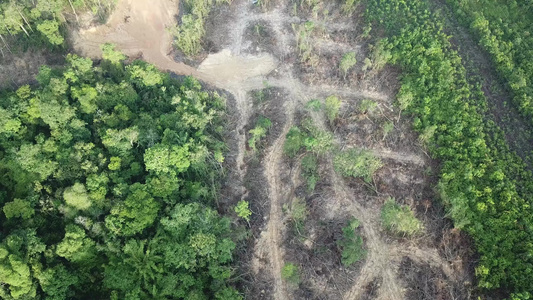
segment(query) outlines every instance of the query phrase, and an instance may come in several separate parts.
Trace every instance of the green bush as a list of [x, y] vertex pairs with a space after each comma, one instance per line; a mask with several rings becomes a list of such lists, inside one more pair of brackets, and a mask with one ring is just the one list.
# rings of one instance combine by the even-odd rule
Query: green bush
[[364, 114], [370, 114], [374, 113], [377, 109], [378, 104], [375, 101], [367, 99], [363, 99], [359, 105], [359, 111]]
[[383, 166], [383, 164], [380, 159], [376, 157], [369, 151], [358, 149], [349, 149], [351, 150], [344, 151], [336, 155], [334, 159], [334, 164], [335, 170], [345, 177], [361, 177], [368, 183], [372, 182], [374, 173]]
[[358, 3], [359, 5], [360, 0], [345, 0], [344, 5], [343, 3], [342, 9], [343, 13], [344, 13], [348, 15], [354, 14], [353, 13], [357, 7]]
[[250, 217], [252, 214], [251, 210], [249, 208], [249, 203], [248, 201], [240, 200], [236, 206], [235, 205], [234, 211], [237, 213], [238, 217], [242, 218], [248, 222], [250, 221]]
[[381, 213], [381, 218], [383, 226], [390, 232], [405, 235], [413, 235], [419, 233], [423, 228], [421, 221], [416, 218], [413, 211], [406, 205], [401, 205], [397, 204], [393, 198], [389, 198], [385, 203], [382, 208]]
[[306, 154], [303, 158], [301, 164], [302, 170], [302, 174], [306, 181], [308, 191], [310, 192], [314, 191], [316, 184], [319, 179], [318, 170], [318, 160], [315, 155], [310, 154]]
[[300, 281], [300, 277], [299, 270], [298, 266], [293, 263], [286, 263], [283, 268], [281, 274], [283, 279], [287, 281], [289, 283], [293, 285], [299, 285]]
[[176, 46], [187, 55], [194, 55], [199, 53], [202, 48], [202, 40], [206, 32], [205, 23], [213, 6], [223, 3], [229, 4], [232, 0], [186, 0], [187, 13], [182, 17], [181, 24], [176, 26], [169, 31], [176, 37]]
[[292, 24], [293, 29], [295, 33], [297, 41], [297, 47], [299, 51], [300, 61], [311, 65], [315, 65], [317, 58], [314, 52], [315, 49], [312, 37], [315, 27], [315, 23], [308, 21], [301, 24]]
[[332, 150], [334, 146], [334, 137], [331, 132], [319, 129], [318, 127], [314, 125], [312, 119], [305, 119], [302, 124], [304, 128], [308, 133], [304, 140], [304, 144], [307, 150], [312, 152], [318, 155], [323, 155]]
[[285, 204], [283, 207], [287, 214], [289, 219], [291, 220], [295, 227], [295, 228], [300, 235], [304, 228], [305, 223], [308, 213], [306, 203], [304, 199], [298, 198], [294, 198], [289, 204]]
[[359, 222], [357, 219], [353, 218], [346, 227], [342, 228], [343, 234], [342, 239], [337, 242], [338, 247], [342, 250], [341, 261], [344, 266], [349, 266], [363, 259], [366, 255], [366, 251], [363, 247], [363, 241], [362, 237], [356, 234], [355, 231], [359, 226]]
[[356, 53], [354, 52], [349, 52], [345, 54], [344, 54], [340, 61], [339, 68], [344, 77], [347, 75], [349, 70], [355, 66], [357, 62], [356, 57]]
[[331, 125], [334, 121], [338, 116], [341, 105], [341, 100], [336, 96], [333, 95], [326, 98], [325, 105], [325, 112], [326, 116], [330, 123]]
[[306, 109], [308, 109], [312, 111], [316, 112], [320, 111], [322, 107], [322, 103], [317, 99], [311, 99], [306, 105]]
[[304, 145], [305, 134], [296, 126], [292, 126], [286, 136], [286, 139], [284, 145], [284, 153], [288, 156], [292, 158], [293, 157], [299, 152]]
[[253, 151], [257, 151], [256, 146], [259, 141], [264, 137], [265, 137], [268, 131], [271, 127], [272, 125], [271, 121], [267, 118], [260, 116], [256, 123], [256, 126], [251, 130], [248, 132], [252, 135], [248, 141], [248, 145]]

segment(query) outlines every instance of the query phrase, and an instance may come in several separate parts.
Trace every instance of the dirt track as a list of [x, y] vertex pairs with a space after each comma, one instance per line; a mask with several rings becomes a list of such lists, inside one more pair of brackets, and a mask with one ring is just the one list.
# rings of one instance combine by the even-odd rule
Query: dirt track
[[[265, 259], [270, 263], [263, 267], [270, 270], [273, 280], [274, 300], [295, 299], [281, 277], [281, 270], [285, 262], [282, 240], [285, 230], [283, 221], [282, 200], [288, 196], [280, 174], [285, 136], [293, 123], [296, 108], [302, 106], [310, 99], [336, 94], [345, 97], [363, 97], [380, 101], [390, 101], [387, 95], [371, 90], [359, 90], [327, 84], [309, 85], [297, 78], [294, 64], [283, 59], [294, 50], [295, 38], [289, 24], [302, 21], [298, 17], [290, 16], [284, 6], [265, 13], [255, 11], [248, 0], [234, 0], [234, 16], [225, 28], [228, 38], [221, 52], [210, 55], [196, 68], [175, 61], [169, 56], [171, 39], [165, 28], [173, 24], [177, 8], [176, 2], [169, 0], [119, 0], [116, 10], [106, 25], [81, 31], [74, 38], [74, 46], [81, 54], [93, 57], [100, 56], [99, 43], [111, 42], [128, 55], [142, 54], [143, 59], [155, 65], [161, 69], [184, 75], [192, 75], [210, 84], [228, 91], [234, 95], [239, 115], [237, 129], [240, 133], [237, 141], [239, 150], [235, 167], [242, 180], [246, 172], [245, 164], [246, 148], [246, 134], [245, 129], [253, 110], [248, 94], [251, 90], [262, 89], [265, 79], [270, 86], [282, 88], [290, 94], [284, 105], [286, 121], [281, 134], [266, 151], [262, 162], [268, 185], [270, 206], [268, 222], [254, 250], [256, 257]], [[441, 257], [436, 249], [425, 249], [412, 245], [408, 246], [397, 242], [385, 241], [380, 233], [379, 208], [360, 205], [360, 198], [333, 169], [332, 157], [326, 158], [335, 196], [338, 210], [346, 211], [361, 221], [368, 254], [366, 261], [352, 288], [344, 292], [344, 299], [359, 299], [368, 283], [379, 277], [384, 278], [378, 293], [378, 299], [405, 299], [405, 288], [398, 275], [397, 269], [402, 257], [407, 256], [418, 262], [428, 263], [442, 268], [450, 278], [454, 275], [449, 263]], [[245, 54], [244, 32], [249, 25], [259, 20], [269, 24], [277, 41], [278, 57], [265, 53], [258, 55]], [[382, 149], [371, 149], [377, 156], [406, 164], [425, 165], [424, 157], [419, 154], [393, 152]], [[334, 30], [349, 28], [345, 23], [323, 23], [324, 28]], [[324, 118], [316, 115], [313, 120], [321, 129], [328, 130]], [[357, 51], [358, 45], [352, 47], [344, 45], [342, 49]], [[329, 48], [332, 40], [322, 44]], [[275, 77], [270, 73], [276, 68]], [[339, 136], [336, 143], [341, 144]], [[246, 190], [242, 186], [243, 196]], [[256, 264], [262, 263], [257, 259]]]

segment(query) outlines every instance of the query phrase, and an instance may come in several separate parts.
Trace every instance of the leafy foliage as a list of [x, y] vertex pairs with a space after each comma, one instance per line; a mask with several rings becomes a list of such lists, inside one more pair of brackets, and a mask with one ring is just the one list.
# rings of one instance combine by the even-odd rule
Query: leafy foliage
[[245, 219], [248, 223], [252, 214], [252, 213], [249, 208], [249, 202], [242, 200], [238, 202], [238, 203], [234, 210], [236, 210], [235, 211], [239, 217]]
[[383, 166], [381, 160], [373, 155], [370, 151], [355, 149], [350, 149], [337, 154], [334, 159], [334, 166], [336, 171], [346, 177], [362, 177], [367, 182], [372, 182], [374, 173]]
[[235, 245], [230, 238], [230, 220], [220, 217], [212, 207], [222, 173], [220, 165], [225, 147], [221, 139], [225, 101], [216, 94], [203, 91], [198, 81], [190, 77], [178, 81], [139, 60], [124, 67], [123, 55], [115, 51], [111, 44], [103, 47], [105, 61], [96, 67], [91, 60], [69, 55], [65, 68], [54, 70], [43, 66], [38, 77], [41, 86], [33, 88], [25, 86], [14, 92], [0, 91], [0, 171], [0, 205], [2, 213], [0, 220], [0, 299], [243, 299], [240, 295], [225, 283], [233, 271], [228, 267]]
[[308, 191], [310, 192], [314, 191], [316, 184], [319, 180], [318, 167], [318, 160], [316, 156], [311, 154], [306, 154], [302, 159], [301, 165], [303, 177], [306, 179], [307, 187]]
[[339, 68], [345, 78], [348, 73], [349, 70], [353, 68], [356, 64], [357, 62], [356, 57], [356, 53], [354, 52], [349, 52], [345, 54], [344, 54], [339, 64]]
[[292, 126], [286, 136], [286, 140], [284, 144], [284, 153], [290, 157], [293, 157], [300, 151], [304, 144], [305, 135], [306, 134], [302, 133], [301, 129], [296, 126]]
[[306, 105], [306, 109], [308, 109], [312, 111], [316, 112], [320, 111], [322, 107], [322, 103], [317, 99], [311, 99]]
[[332, 96], [327, 97], [325, 101], [325, 112], [326, 116], [330, 123], [331, 125], [334, 121], [338, 116], [341, 105], [341, 100], [336, 96], [332, 95]]
[[306, 218], [307, 218], [308, 212], [305, 200], [303, 200], [300, 198], [293, 198], [289, 205], [285, 203], [283, 207], [294, 226], [297, 232], [300, 234], [304, 227]]
[[342, 250], [342, 254], [341, 260], [342, 264], [346, 266], [350, 266], [359, 261], [363, 259], [366, 255], [366, 251], [363, 247], [363, 240], [361, 236], [355, 233], [356, 229], [360, 226], [358, 219], [353, 218], [346, 227], [342, 227], [343, 238], [337, 242], [338, 247]]
[[374, 101], [369, 99], [365, 99], [360, 102], [358, 109], [361, 113], [366, 114], [371, 114], [375, 112], [378, 104]]
[[302, 123], [303, 127], [307, 133], [304, 141], [304, 145], [308, 151], [310, 151], [318, 155], [323, 155], [332, 150], [334, 146], [334, 138], [332, 133], [328, 131], [321, 129], [314, 125], [311, 119], [305, 119]]
[[315, 29], [315, 25], [312, 21], [308, 21], [301, 24], [292, 24], [292, 27], [296, 35], [297, 42], [297, 46], [299, 51], [300, 61], [305, 64], [313, 66], [317, 63], [318, 57], [314, 52], [315, 50], [315, 46], [312, 39], [312, 36]]
[[282, 274], [282, 278], [288, 282], [293, 285], [298, 285], [300, 282], [300, 277], [299, 270], [298, 266], [293, 263], [286, 263], [282, 269], [281, 276]]
[[344, 0], [343, 6], [342, 7], [342, 11], [346, 14], [351, 15], [356, 9], [360, 2], [360, 0]]
[[271, 121], [268, 118], [261, 116], [257, 119], [255, 127], [251, 130], [248, 132], [252, 135], [251, 136], [248, 141], [248, 145], [253, 151], [257, 150], [257, 143], [264, 137], [265, 137], [268, 131], [271, 127], [272, 125]]
[[382, 208], [381, 215], [382, 222], [384, 227], [388, 230], [394, 233], [402, 234], [407, 235], [412, 235], [417, 233], [421, 231], [422, 227], [422, 223], [415, 217], [413, 211], [406, 205], [401, 205], [397, 204], [393, 198], [389, 198], [385, 203]]

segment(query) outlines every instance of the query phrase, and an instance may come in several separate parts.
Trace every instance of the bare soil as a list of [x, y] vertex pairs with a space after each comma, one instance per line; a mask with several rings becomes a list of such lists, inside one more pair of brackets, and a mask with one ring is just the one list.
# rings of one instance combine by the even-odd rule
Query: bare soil
[[[468, 299], [471, 276], [469, 242], [460, 234], [450, 229], [434, 191], [436, 163], [428, 158], [405, 118], [399, 118], [399, 112], [393, 105], [393, 96], [397, 87], [397, 71], [391, 68], [367, 72], [361, 70], [362, 62], [369, 54], [368, 41], [361, 37], [361, 10], [351, 17], [343, 16], [336, 1], [326, 2], [316, 15], [302, 7], [294, 14], [292, 1], [280, 0], [264, 11], [247, 0], [234, 0], [231, 5], [214, 9], [210, 17], [205, 45], [212, 51], [197, 67], [174, 61], [170, 34], [164, 29], [176, 23], [178, 2], [170, 0], [119, 0], [115, 11], [106, 25], [81, 30], [73, 37], [73, 43], [80, 54], [98, 57], [100, 43], [113, 42], [128, 55], [138, 56], [142, 52], [142, 58], [162, 69], [181, 75], [193, 75], [207, 84], [227, 91], [229, 98], [228, 143], [231, 151], [226, 162], [229, 173], [224, 192], [223, 205], [230, 207], [241, 200], [249, 200], [253, 213], [249, 240], [239, 252], [240, 287], [248, 299]], [[302, 116], [311, 117], [318, 128], [333, 132], [337, 149], [366, 148], [384, 161], [384, 167], [376, 174], [373, 185], [358, 179], [344, 179], [333, 170], [333, 153], [320, 157], [319, 171], [320, 179], [314, 192], [310, 193], [304, 188], [300, 173], [300, 157], [290, 160], [282, 153], [285, 137], [291, 126], [299, 124]], [[380, 207], [389, 196], [414, 209], [425, 225], [424, 233], [414, 238], [393, 236], [382, 229], [380, 218]], [[361, 222], [360, 230], [367, 252], [366, 259], [348, 268], [340, 264], [340, 251], [336, 245], [341, 235], [341, 229], [352, 216]], [[292, 25], [311, 20], [320, 28], [311, 38], [319, 63], [313, 66], [300, 62]], [[322, 112], [311, 113], [303, 108], [310, 99], [322, 99], [334, 94], [343, 100], [340, 117], [333, 125], [326, 121]], [[272, 119], [273, 127], [254, 153], [247, 146], [248, 134], [260, 114]], [[295, 197], [305, 199], [308, 215], [302, 232], [296, 231], [283, 207]], [[297, 286], [289, 285], [281, 276], [282, 267], [289, 262], [297, 263], [300, 270], [301, 283]], [[337, 72], [340, 59], [347, 51], [355, 51], [359, 63], [346, 77]], [[365, 98], [375, 101], [379, 109], [373, 114], [361, 114], [357, 107]], [[416, 292], [415, 282], [421, 275], [432, 279], [422, 293]], [[256, 93], [266, 88], [267, 99], [258, 103]], [[388, 121], [395, 126], [386, 136], [383, 132], [383, 125]]]
[[38, 73], [41, 65], [50, 65], [48, 66], [60, 65], [64, 62], [63, 58], [56, 55], [50, 54], [45, 51], [33, 51], [33, 50], [21, 54], [17, 53], [7, 53], [0, 61], [0, 89], [8, 88], [15, 89], [24, 84], [35, 84], [36, 82], [35, 77]]

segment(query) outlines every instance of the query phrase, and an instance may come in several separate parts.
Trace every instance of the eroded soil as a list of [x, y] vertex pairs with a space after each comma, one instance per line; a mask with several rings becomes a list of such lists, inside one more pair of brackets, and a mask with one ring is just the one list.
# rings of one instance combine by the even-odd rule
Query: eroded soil
[[[181, 75], [193, 75], [208, 84], [225, 90], [233, 96], [230, 105], [232, 134], [228, 164], [231, 174], [234, 195], [233, 204], [242, 199], [249, 201], [255, 214], [251, 223], [254, 236], [249, 245], [247, 260], [240, 262], [242, 270], [250, 280], [242, 286], [247, 299], [416, 299], [464, 299], [468, 299], [468, 283], [471, 279], [464, 239], [450, 229], [431, 186], [436, 182], [431, 174], [436, 164], [427, 157], [410, 128], [408, 121], [398, 117], [399, 111], [392, 105], [397, 73], [391, 69], [363, 73], [360, 62], [369, 55], [367, 41], [359, 37], [361, 32], [360, 15], [344, 16], [335, 2], [331, 2], [316, 15], [304, 8], [295, 12], [293, 2], [281, 1], [267, 10], [260, 9], [247, 0], [234, 0], [232, 4], [215, 10], [209, 22], [206, 44], [220, 51], [209, 55], [197, 68], [175, 61], [171, 55], [171, 38], [165, 28], [174, 24], [178, 6], [176, 2], [169, 0], [122, 0], [106, 25], [82, 30], [74, 38], [75, 48], [82, 54], [97, 58], [100, 54], [98, 46], [104, 42], [112, 42], [128, 55], [139, 56], [162, 69]], [[343, 178], [334, 171], [332, 153], [320, 157], [320, 181], [312, 194], [306, 193], [300, 176], [300, 157], [290, 160], [282, 153], [285, 137], [291, 126], [299, 124], [303, 116], [310, 117], [321, 130], [333, 132], [337, 149], [366, 148], [381, 158], [385, 165], [375, 176], [373, 187], [360, 180]], [[425, 224], [425, 233], [413, 239], [393, 236], [383, 231], [380, 220], [380, 206], [391, 196], [415, 209]], [[336, 243], [341, 228], [351, 216], [359, 219], [367, 253], [366, 259], [349, 268], [342, 266]], [[320, 29], [312, 36], [317, 62], [312, 66], [300, 61], [292, 24], [299, 24], [311, 19]], [[327, 122], [322, 112], [310, 112], [304, 108], [310, 99], [322, 99], [334, 94], [343, 100], [339, 121], [333, 124]], [[247, 147], [248, 132], [259, 114], [265, 115], [274, 122], [269, 135], [255, 152]], [[296, 236], [284, 207], [296, 196], [305, 199], [309, 215], [302, 231]], [[343, 76], [337, 71], [340, 58], [348, 51], [356, 52], [359, 63], [349, 75]], [[281, 276], [282, 267], [288, 262], [296, 263], [300, 268], [301, 283], [296, 286], [287, 283]], [[379, 109], [374, 115], [358, 113], [358, 106], [366, 98], [377, 103]], [[414, 292], [416, 278], [428, 275], [438, 279], [435, 284], [428, 282], [422, 293]], [[268, 87], [276, 90], [259, 106], [254, 92]], [[384, 134], [383, 125], [388, 121], [394, 125], [392, 131]]]

